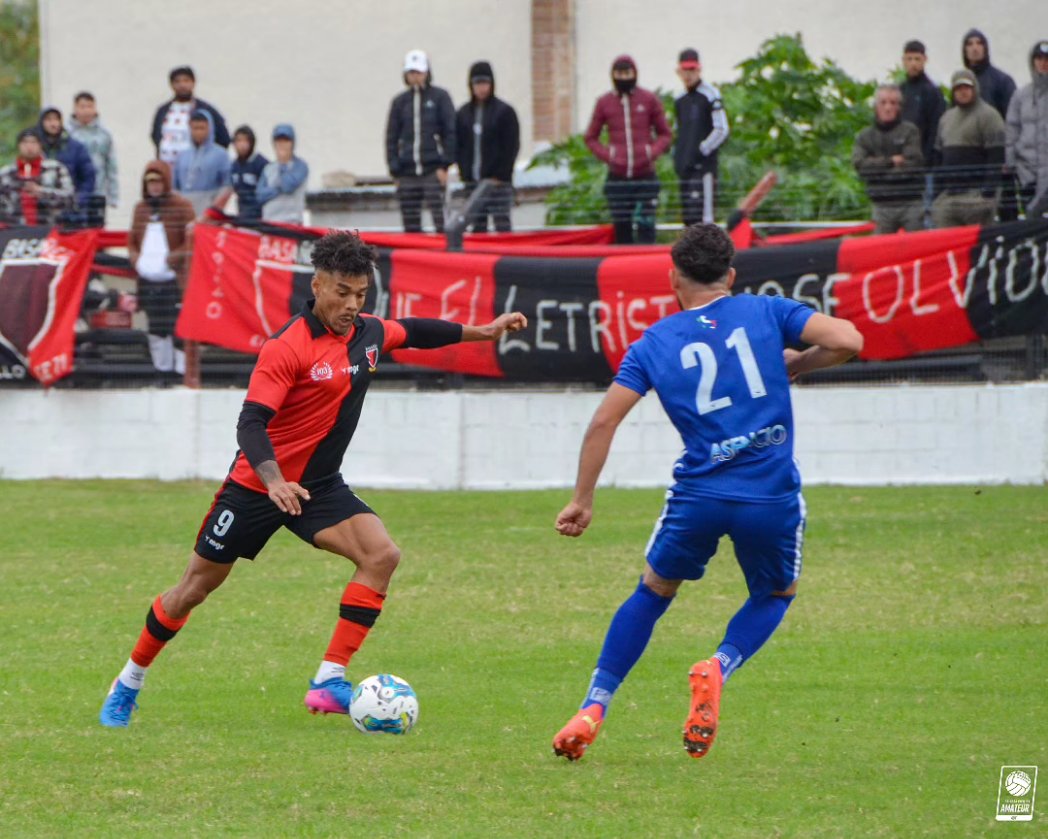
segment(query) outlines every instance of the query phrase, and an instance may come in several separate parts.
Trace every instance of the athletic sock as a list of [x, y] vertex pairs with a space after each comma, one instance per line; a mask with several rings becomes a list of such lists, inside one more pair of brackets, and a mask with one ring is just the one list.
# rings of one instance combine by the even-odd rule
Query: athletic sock
[[330, 679], [334, 678], [345, 679], [346, 666], [341, 664], [324, 660], [321, 662], [314, 680], [314, 684], [320, 684]]
[[[162, 604], [162, 598], [159, 594], [147, 614], [145, 625], [131, 654], [130, 662], [145, 671], [168, 642], [173, 639], [189, 618], [189, 614], [180, 619], [171, 618], [164, 610]], [[119, 678], [128, 686], [134, 688], [134, 684], [124, 679], [125, 674], [128, 678], [133, 678], [126, 665]], [[144, 680], [144, 671], [138, 681]]]
[[386, 596], [368, 587], [356, 582], [350, 582], [345, 589], [341, 602], [339, 619], [323, 661], [329, 663], [346, 667], [353, 655], [363, 643], [369, 631], [379, 616]]
[[722, 678], [726, 682], [732, 673], [755, 654], [772, 635], [781, 622], [793, 598], [769, 595], [755, 599], [750, 597], [728, 623], [725, 636], [715, 655], [721, 664]]
[[673, 600], [657, 594], [645, 585], [642, 579], [633, 594], [621, 605], [610, 623], [599, 659], [582, 707], [596, 703], [601, 705], [605, 712], [616, 690], [642, 655], [658, 620], [665, 612]]
[[145, 677], [147, 673], [147, 668], [138, 665], [130, 658], [117, 678], [124, 685], [135, 690], [141, 690], [144, 685]]

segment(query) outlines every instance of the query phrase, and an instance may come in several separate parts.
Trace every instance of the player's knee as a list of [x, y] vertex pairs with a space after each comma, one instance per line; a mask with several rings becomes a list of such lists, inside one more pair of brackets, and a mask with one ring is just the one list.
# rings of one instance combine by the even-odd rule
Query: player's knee
[[783, 591], [774, 591], [770, 593], [772, 597], [782, 598], [791, 601], [794, 599], [797, 593], [798, 585], [799, 580], [794, 580], [790, 587]]
[[387, 577], [392, 575], [399, 563], [401, 556], [400, 550], [391, 540], [383, 547], [369, 554], [366, 558], [365, 562], [369, 570]]

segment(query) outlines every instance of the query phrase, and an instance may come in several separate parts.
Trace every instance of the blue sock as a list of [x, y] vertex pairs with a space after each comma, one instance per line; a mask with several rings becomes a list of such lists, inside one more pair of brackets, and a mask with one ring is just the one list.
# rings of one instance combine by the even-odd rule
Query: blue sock
[[755, 654], [771, 636], [782, 620], [793, 598], [769, 595], [755, 599], [750, 597], [733, 617], [727, 627], [725, 637], [714, 656], [721, 662], [722, 675], [725, 682], [734, 671]]
[[665, 612], [673, 600], [654, 593], [641, 581], [634, 592], [620, 607], [611, 621], [598, 662], [582, 707], [596, 703], [601, 705], [605, 712], [616, 690], [642, 655], [657, 621]]

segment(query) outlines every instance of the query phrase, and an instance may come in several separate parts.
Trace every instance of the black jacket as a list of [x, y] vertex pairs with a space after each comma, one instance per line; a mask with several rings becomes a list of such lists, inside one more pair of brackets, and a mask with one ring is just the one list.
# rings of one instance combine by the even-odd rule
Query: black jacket
[[702, 81], [698, 86], [675, 100], [675, 109], [677, 120], [677, 135], [674, 148], [674, 164], [677, 175], [683, 179], [699, 176], [708, 173], [717, 174], [718, 150], [730, 133], [719, 89]]
[[907, 78], [900, 86], [903, 96], [901, 119], [916, 125], [920, 133], [921, 146], [925, 165], [930, 167], [933, 160], [935, 139], [939, 121], [946, 108], [945, 98], [939, 88], [923, 71], [916, 79]]
[[451, 165], [456, 161], [456, 142], [455, 111], [450, 96], [444, 89], [427, 85], [420, 89], [408, 88], [392, 100], [388, 117], [386, 136], [386, 153], [389, 172], [394, 177], [428, 174]]
[[[974, 72], [978, 80], [981, 98], [993, 106], [1003, 118], [1006, 118], [1008, 106], [1012, 96], [1016, 90], [1016, 84], [1010, 75], [991, 64], [988, 40], [980, 30], [973, 28], [966, 33], [962, 42], [962, 59], [966, 67]], [[970, 64], [963, 52], [963, 44], [971, 37], [979, 38], [985, 46], [986, 56], [985, 60], [978, 64]]]
[[[227, 149], [230, 142], [230, 136], [225, 122], [222, 116], [214, 106], [201, 99], [195, 98], [194, 103], [194, 110], [203, 110], [211, 113], [214, 131], [214, 142]], [[169, 100], [157, 109], [152, 126], [151, 137], [158, 156], [162, 132], [162, 127], [168, 111], [174, 100]]]
[[[461, 179], [468, 184], [474, 182], [473, 171], [478, 139], [480, 148], [480, 179], [494, 178], [508, 183], [512, 181], [514, 166], [520, 148], [519, 123], [514, 107], [493, 95], [483, 103], [470, 102], [462, 106], [457, 113], [457, 161]], [[475, 128], [477, 108], [481, 109], [480, 133], [478, 138]]]

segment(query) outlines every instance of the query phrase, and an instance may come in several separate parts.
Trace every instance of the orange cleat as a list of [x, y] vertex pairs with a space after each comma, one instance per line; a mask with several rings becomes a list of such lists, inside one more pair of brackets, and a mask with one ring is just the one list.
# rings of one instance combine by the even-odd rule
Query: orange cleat
[[705, 756], [711, 747], [716, 736], [719, 712], [719, 705], [722, 686], [722, 674], [720, 662], [716, 657], [695, 663], [689, 671], [689, 681], [691, 692], [691, 700], [688, 716], [683, 727], [683, 746], [691, 757], [698, 758]]
[[594, 703], [580, 710], [556, 736], [553, 741], [553, 748], [556, 755], [565, 757], [570, 761], [578, 761], [583, 755], [587, 747], [596, 739], [603, 721], [604, 711], [600, 704]]

